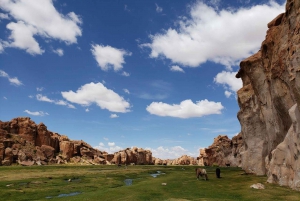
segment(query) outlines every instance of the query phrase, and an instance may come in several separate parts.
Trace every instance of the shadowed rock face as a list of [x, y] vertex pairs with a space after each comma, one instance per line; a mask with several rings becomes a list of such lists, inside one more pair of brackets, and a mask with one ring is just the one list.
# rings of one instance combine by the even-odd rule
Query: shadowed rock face
[[241, 62], [239, 71], [236, 77], [242, 79], [243, 83], [243, 87], [237, 92], [238, 96], [238, 102], [240, 109], [238, 116], [241, 126], [245, 149], [242, 155], [242, 167], [245, 171], [261, 175], [267, 174], [270, 182], [288, 186], [298, 190], [300, 189], [300, 183], [299, 179], [300, 171], [299, 167], [300, 147], [299, 143], [300, 139], [299, 130], [296, 129], [299, 124], [299, 115], [300, 97], [300, 0], [287, 0], [286, 8], [286, 12], [281, 14], [268, 24], [268, 28], [266, 38], [262, 43], [261, 48], [257, 53]]

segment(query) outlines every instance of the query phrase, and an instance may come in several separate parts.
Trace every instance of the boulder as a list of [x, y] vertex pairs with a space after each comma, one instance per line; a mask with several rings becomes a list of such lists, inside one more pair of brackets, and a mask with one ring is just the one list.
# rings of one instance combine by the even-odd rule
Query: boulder
[[61, 141], [60, 144], [60, 148], [61, 154], [64, 159], [68, 160], [73, 156], [74, 150], [74, 144], [72, 142], [64, 140], [65, 141]]

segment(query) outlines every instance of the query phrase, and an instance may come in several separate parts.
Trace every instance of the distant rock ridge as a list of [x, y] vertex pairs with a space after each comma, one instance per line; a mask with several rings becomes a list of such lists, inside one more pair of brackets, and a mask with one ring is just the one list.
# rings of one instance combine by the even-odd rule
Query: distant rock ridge
[[193, 165], [197, 165], [198, 161], [196, 158], [185, 155], [173, 160], [163, 160], [153, 157], [151, 151], [136, 147], [128, 148], [116, 152], [112, 154], [94, 148], [82, 140], [71, 140], [66, 136], [47, 130], [47, 127], [43, 123], [37, 124], [28, 117], [19, 117], [7, 122], [0, 121], [0, 165], [4, 165], [8, 166], [14, 164], [18, 164], [26, 166], [37, 165], [60, 164], [90, 164], [95, 165], [99, 164], [114, 165]]
[[182, 155], [181, 157], [174, 159], [162, 159], [153, 157], [153, 163], [156, 165], [200, 165], [199, 162], [199, 160], [195, 157], [190, 156], [186, 155]]
[[237, 134], [239, 135], [234, 136], [231, 140], [225, 135], [220, 135], [215, 138], [213, 144], [208, 147], [209, 148], [200, 149], [200, 153], [198, 159], [199, 160], [198, 164], [204, 166], [230, 166], [241, 167], [241, 161], [242, 163], [241, 154], [244, 149], [244, 143], [243, 138], [241, 133]]
[[290, 187], [300, 191], [300, 87], [300, 0], [287, 0], [285, 13], [280, 14], [268, 24], [268, 29], [266, 37], [261, 46], [260, 50], [255, 54], [241, 62], [239, 71], [235, 77], [241, 78], [243, 82], [243, 87], [237, 92], [238, 96], [238, 102], [240, 109], [238, 116], [241, 126], [241, 131], [245, 145], [245, 149], [241, 156], [242, 160], [242, 168], [247, 172], [263, 175], [267, 174], [269, 182]]

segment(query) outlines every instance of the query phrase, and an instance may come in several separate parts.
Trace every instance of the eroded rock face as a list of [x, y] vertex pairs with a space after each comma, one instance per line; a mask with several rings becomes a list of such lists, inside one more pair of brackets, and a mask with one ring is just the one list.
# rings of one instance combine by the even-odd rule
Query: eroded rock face
[[[286, 12], [281, 14], [268, 24], [268, 28], [266, 38], [263, 42], [259, 52], [241, 62], [239, 71], [236, 77], [241, 78], [243, 82], [243, 86], [237, 93], [240, 110], [238, 116], [242, 130], [242, 134], [245, 144], [245, 149], [242, 155], [242, 168], [247, 172], [263, 175], [267, 173], [269, 177], [268, 181], [289, 186], [295, 189], [299, 188], [297, 182], [297, 178], [290, 175], [295, 175], [295, 169], [300, 175], [298, 163], [300, 154], [299, 148], [289, 139], [294, 138], [295, 142], [299, 142], [300, 138], [295, 134], [292, 138], [292, 133], [297, 131], [291, 129], [294, 122], [290, 116], [289, 109], [297, 105], [294, 111], [299, 110], [300, 100], [300, 0], [287, 0], [286, 8]], [[290, 165], [282, 166], [278, 166], [283, 160], [281, 156], [290, 152], [291, 156], [287, 155], [289, 161], [284, 161]]]
[[199, 163], [200, 165], [209, 166], [215, 165], [222, 166], [230, 165], [231, 166], [241, 166], [241, 154], [243, 151], [243, 144], [244, 146], [242, 135], [241, 133], [236, 136], [234, 136], [231, 141], [226, 135], [219, 135], [218, 137], [214, 138], [214, 143], [207, 148], [203, 149], [200, 150]]

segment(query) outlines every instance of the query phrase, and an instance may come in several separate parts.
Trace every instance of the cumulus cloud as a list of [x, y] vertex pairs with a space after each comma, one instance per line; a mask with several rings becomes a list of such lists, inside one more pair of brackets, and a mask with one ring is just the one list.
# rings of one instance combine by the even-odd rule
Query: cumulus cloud
[[111, 113], [110, 118], [117, 118], [120, 117], [116, 114], [112, 114]]
[[119, 151], [124, 149], [121, 147], [116, 145], [115, 142], [108, 142], [106, 146], [103, 142], [100, 142], [99, 145], [94, 147], [95, 148], [100, 150], [101, 151], [105, 151], [110, 154], [114, 154], [112, 153]]
[[83, 106], [88, 106], [94, 103], [98, 105], [101, 109], [106, 109], [112, 112], [117, 112], [124, 113], [129, 112], [130, 105], [129, 102], [125, 101], [123, 97], [120, 96], [112, 90], [111, 90], [107, 88], [101, 83], [95, 83], [91, 82], [91, 83], [81, 86], [76, 92], [71, 91], [71, 90], [67, 92], [61, 92], [62, 96], [67, 100], [70, 102], [79, 104]]
[[232, 65], [238, 65], [240, 60], [250, 55], [259, 49], [261, 42], [265, 36], [267, 28], [266, 24], [279, 14], [284, 12], [285, 6], [271, 0], [266, 4], [244, 8], [240, 8], [236, 10], [230, 9], [226, 9], [218, 10], [217, 8], [209, 6], [198, 0], [191, 8], [189, 17], [182, 17], [177, 21], [178, 27], [171, 27], [163, 32], [150, 36], [151, 43], [142, 44], [141, 47], [147, 47], [151, 49], [150, 57], [155, 58], [162, 56], [176, 63], [192, 67], [196, 67], [203, 63], [210, 61], [224, 65], [230, 69]]
[[75, 106], [63, 100], [55, 100], [48, 98], [48, 97], [41, 94], [37, 94], [36, 97], [38, 101], [42, 101], [56, 104], [57, 105], [67, 106], [69, 108], [75, 109]]
[[123, 68], [123, 64], [125, 63], [124, 58], [124, 56], [129, 56], [132, 54], [122, 49], [119, 49], [109, 46], [100, 45], [96, 44], [97, 45], [92, 45], [91, 51], [98, 64], [102, 70], [106, 71], [113, 67], [114, 71], [118, 71]]
[[193, 157], [197, 157], [199, 154], [199, 149], [196, 150], [192, 152], [180, 146], [169, 147], [158, 146], [160, 147], [154, 148], [146, 148], [144, 149], [149, 150], [152, 152], [152, 156], [157, 158], [164, 159], [175, 159], [180, 157], [183, 155], [187, 155]]
[[1, 70], [0, 71], [0, 77], [2, 77], [7, 78], [10, 83], [11, 84], [16, 86], [20, 86], [24, 84], [16, 77], [13, 77], [13, 78], [8, 75], [5, 71]]
[[13, 47], [23, 49], [28, 53], [33, 55], [37, 54], [41, 54], [44, 52], [39, 45], [38, 41], [33, 37], [38, 36], [45, 39], [53, 39], [62, 41], [68, 44], [77, 43], [77, 37], [81, 36], [82, 32], [79, 26], [82, 22], [80, 18], [73, 12], [71, 12], [66, 15], [58, 12], [55, 8], [52, 0], [34, 0], [30, 1], [24, 0], [13, 1], [9, 0], [0, 0], [0, 8], [4, 11], [15, 20], [18, 22], [11, 22], [6, 26], [11, 32], [9, 37], [9, 41], [6, 45], [6, 47]]
[[170, 70], [176, 72], [183, 72], [184, 74], [185, 71], [177, 65], [172, 65], [174, 66], [171, 66]]
[[87, 108], [84, 110], [87, 112], [89, 112], [89, 109]]
[[198, 101], [194, 103], [190, 100], [185, 100], [183, 101], [179, 104], [175, 104], [171, 105], [166, 103], [158, 102], [153, 102], [148, 106], [147, 106], [146, 110], [151, 114], [159, 116], [167, 116], [171, 117], [184, 118], [201, 117], [206, 115], [217, 114], [221, 114], [221, 110], [224, 108], [220, 102], [217, 102], [209, 101], [205, 99], [205, 100]]
[[64, 54], [64, 53], [63, 49], [59, 48], [55, 50], [53, 50], [54, 53], [60, 56], [63, 56]]
[[41, 116], [50, 115], [46, 112], [40, 111], [32, 112], [28, 110], [23, 111], [30, 115], [37, 116]]
[[221, 71], [223, 72], [219, 73], [218, 73], [214, 79], [214, 82], [218, 84], [222, 84], [225, 90], [225, 95], [226, 97], [230, 97], [231, 95], [236, 93], [242, 86], [242, 80], [240, 79], [238, 79], [234, 76], [238, 73], [236, 72]]
[[7, 46], [23, 49], [28, 53], [33, 55], [38, 54], [42, 54], [45, 52], [40, 47], [38, 43], [34, 38], [33, 35], [37, 34], [38, 30], [34, 27], [26, 24], [22, 21], [18, 21], [17, 23], [11, 22], [5, 27], [11, 31], [11, 35], [8, 37], [13, 41]]

